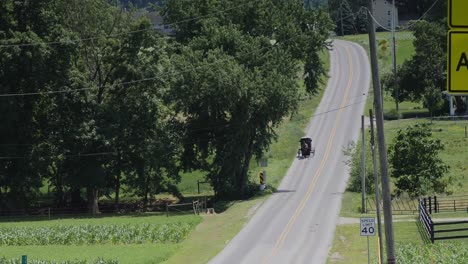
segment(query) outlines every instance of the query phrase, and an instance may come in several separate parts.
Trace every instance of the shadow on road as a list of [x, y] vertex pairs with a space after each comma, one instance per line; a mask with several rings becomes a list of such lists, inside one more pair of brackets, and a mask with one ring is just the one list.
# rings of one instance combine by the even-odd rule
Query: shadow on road
[[274, 193], [284, 193], [297, 192], [294, 190], [278, 190], [274, 191]]

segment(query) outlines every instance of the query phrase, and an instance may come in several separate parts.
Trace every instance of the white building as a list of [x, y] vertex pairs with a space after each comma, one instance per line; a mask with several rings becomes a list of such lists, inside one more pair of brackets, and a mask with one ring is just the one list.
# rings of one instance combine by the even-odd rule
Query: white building
[[374, 17], [377, 22], [376, 23], [376, 28], [384, 28], [390, 30], [392, 26], [392, 12], [394, 9], [395, 13], [395, 26], [398, 27], [399, 23], [398, 24], [399, 19], [398, 18], [398, 11], [397, 7], [393, 6], [392, 2], [394, 1], [390, 0], [373, 0], [373, 5], [374, 9], [373, 11]]

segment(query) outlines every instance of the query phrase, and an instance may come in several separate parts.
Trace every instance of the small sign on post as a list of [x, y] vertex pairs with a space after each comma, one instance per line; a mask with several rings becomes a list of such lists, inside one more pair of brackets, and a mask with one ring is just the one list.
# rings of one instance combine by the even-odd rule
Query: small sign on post
[[361, 236], [365, 236], [367, 237], [368, 257], [368, 263], [370, 263], [370, 251], [369, 240], [369, 236], [375, 236], [375, 218], [360, 218], [360, 234]]
[[264, 171], [262, 172], [260, 172], [259, 175], [260, 186], [260, 190], [264, 190], [266, 187], [266, 172]]
[[360, 235], [363, 236], [375, 236], [375, 218], [360, 218]]

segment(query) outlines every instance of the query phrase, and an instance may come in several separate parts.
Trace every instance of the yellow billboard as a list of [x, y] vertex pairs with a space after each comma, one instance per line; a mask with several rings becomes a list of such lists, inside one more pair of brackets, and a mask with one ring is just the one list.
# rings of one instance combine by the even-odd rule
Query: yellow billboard
[[448, 56], [447, 63], [448, 61], [447, 70], [447, 89], [449, 93], [468, 94], [468, 31], [450, 30], [448, 34]]
[[449, 0], [448, 3], [449, 4], [448, 9], [448, 21], [449, 27], [454, 28], [460, 27], [463, 28], [468, 28], [468, 17], [466, 13], [468, 9], [468, 1], [466, 0]]

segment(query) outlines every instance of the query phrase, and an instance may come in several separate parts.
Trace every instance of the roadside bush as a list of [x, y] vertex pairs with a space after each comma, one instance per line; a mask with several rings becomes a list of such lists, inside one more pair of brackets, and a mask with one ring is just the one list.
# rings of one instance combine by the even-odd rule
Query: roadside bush
[[[362, 169], [361, 161], [362, 149], [362, 143], [357, 144], [352, 143], [344, 150], [344, 154], [349, 158], [345, 163], [350, 167], [350, 177], [347, 189], [348, 191], [360, 193], [362, 189], [361, 181]], [[365, 165], [365, 174], [366, 194], [372, 194], [375, 192], [373, 168], [372, 159], [372, 155], [369, 146], [368, 142], [366, 142]], [[369, 134], [365, 135], [369, 138]]]
[[401, 120], [402, 116], [402, 115], [398, 113], [396, 109], [391, 109], [391, 110], [384, 112], [384, 119], [387, 120], [397, 120], [399, 117]]

